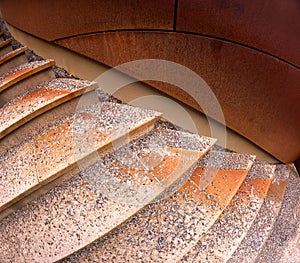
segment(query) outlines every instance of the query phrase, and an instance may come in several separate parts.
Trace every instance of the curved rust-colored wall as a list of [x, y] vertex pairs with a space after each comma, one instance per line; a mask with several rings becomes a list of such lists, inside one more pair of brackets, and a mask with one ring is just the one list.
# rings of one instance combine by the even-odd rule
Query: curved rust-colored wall
[[190, 32], [194, 32], [231, 40], [237, 42], [262, 50], [294, 64], [300, 67], [300, 0], [253, 0], [249, 1], [241, 0], [209, 0], [193, 1], [179, 0], [176, 29], [180, 31]]
[[100, 0], [50, 0], [2, 0], [0, 4], [3, 17], [5, 21], [26, 32], [43, 39], [51, 41], [76, 35], [102, 31], [134, 29], [149, 29], [172, 30], [174, 17], [174, 0], [153, 0], [149, 1], [139, 0]]
[[[255, 0], [246, 2], [241, 0], [163, 1], [75, 1], [1, 0], [0, 5], [3, 17], [7, 22], [24, 31], [49, 41], [53, 42], [110, 66], [138, 59], [153, 58], [175, 61], [195, 71], [206, 81], [215, 93], [222, 106], [228, 126], [251, 140], [282, 161], [287, 162], [293, 161], [300, 156], [300, 111], [297, 104], [300, 98], [300, 4], [298, 0], [271, 0], [263, 1]], [[198, 105], [178, 88], [155, 82], [150, 82], [153, 86], [177, 98], [198, 109]]]
[[180, 0], [176, 1], [170, 0], [155, 0], [151, 1], [133, 0], [122, 1], [118, 0], [105, 1], [89, 0], [77, 0], [73, 1], [65, 0], [2, 0], [0, 4], [4, 20], [24, 31], [49, 41], [70, 37], [82, 34], [115, 30], [145, 29], [160, 30], [170, 30], [208, 35], [233, 41], [253, 47], [276, 56], [300, 67], [300, 1], [296, 0], [254, 0], [250, 1], [236, 0]]

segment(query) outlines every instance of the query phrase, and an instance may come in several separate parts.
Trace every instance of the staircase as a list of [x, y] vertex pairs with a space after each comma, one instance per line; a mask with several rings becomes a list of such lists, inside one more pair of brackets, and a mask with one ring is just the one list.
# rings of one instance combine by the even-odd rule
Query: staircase
[[54, 60], [26, 61], [26, 47], [12, 49], [12, 39], [1, 40], [0, 47], [0, 180], [0, 262], [231, 262], [300, 262], [300, 225], [300, 179], [294, 165], [274, 164], [255, 160], [255, 156], [216, 150], [215, 139], [189, 133], [164, 121], [161, 113], [124, 104], [105, 93], [93, 82], [71, 78], [54, 78]]

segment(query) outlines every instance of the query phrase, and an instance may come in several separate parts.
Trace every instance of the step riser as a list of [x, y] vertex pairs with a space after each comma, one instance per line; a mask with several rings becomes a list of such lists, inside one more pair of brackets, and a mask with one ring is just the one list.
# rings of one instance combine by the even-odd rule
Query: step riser
[[6, 89], [1, 92], [0, 101], [0, 107], [4, 105], [6, 103], [24, 93], [28, 90], [35, 86], [37, 86], [54, 78], [55, 78], [55, 74], [51, 68], [48, 68], [29, 77], [20, 81]]
[[7, 54], [12, 51], [13, 51], [13, 49], [11, 45], [7, 45], [0, 48], [0, 56], [6, 55]]
[[[72, 99], [68, 98], [64, 98], [56, 103], [63, 103], [51, 109], [51, 105], [42, 110], [45, 112], [32, 119], [26, 119], [26, 123], [14, 130], [3, 138], [1, 140], [0, 150], [0, 154], [4, 152], [10, 148], [18, 145], [26, 138], [36, 135], [41, 129], [43, 127], [51, 126], [59, 120], [64, 117], [75, 113], [80, 107], [79, 103], [84, 99], [91, 101], [89, 98], [94, 98], [96, 95], [94, 91], [90, 91], [81, 96]], [[66, 99], [70, 101], [62, 102]]]
[[0, 65], [0, 75], [1, 75], [18, 66], [22, 64], [27, 63], [27, 58], [25, 54], [23, 53], [24, 54], [20, 54], [12, 58]]

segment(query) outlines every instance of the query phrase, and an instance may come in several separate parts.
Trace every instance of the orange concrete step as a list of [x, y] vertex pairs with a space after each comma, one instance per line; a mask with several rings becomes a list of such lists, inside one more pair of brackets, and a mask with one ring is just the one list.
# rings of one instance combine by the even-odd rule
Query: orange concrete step
[[204, 152], [174, 148], [169, 148], [168, 143], [164, 147], [156, 143], [158, 136], [152, 133], [127, 145], [107, 155], [91, 166], [83, 170], [30, 203], [25, 207], [18, 210], [1, 221], [0, 226], [0, 243], [4, 245], [0, 246], [0, 262], [16, 261], [37, 262], [54, 262], [71, 254], [107, 234], [135, 214], [145, 206], [160, 196], [170, 194], [170, 190], [186, 181], [186, 172], [213, 144], [214, 140], [207, 138], [200, 138]]
[[0, 75], [1, 75], [14, 68], [18, 66], [27, 62], [27, 58], [26, 57], [25, 52], [27, 49], [27, 47], [21, 47], [6, 54], [0, 57]]
[[1, 106], [9, 101], [22, 94], [31, 88], [51, 79], [55, 77], [52, 67], [55, 64], [53, 60], [44, 60], [40, 61], [36, 61], [24, 64], [21, 65], [11, 70], [0, 76], [0, 106]]
[[284, 173], [281, 173], [281, 165], [277, 165], [277, 167], [268, 192], [266, 196], [263, 204], [256, 218], [248, 232], [241, 243], [237, 249], [231, 257], [227, 262], [229, 263], [233, 263], [237, 262], [242, 263], [249, 263], [253, 262], [264, 244], [269, 236], [279, 212], [284, 196], [288, 179], [288, 175]]
[[[61, 262], [175, 262], [197, 242], [203, 233], [207, 231], [222, 212], [235, 194], [246, 176], [253, 162], [254, 157], [243, 155], [227, 153], [220, 153], [214, 152], [205, 156], [190, 173], [191, 177], [178, 191], [166, 198], [153, 203], [145, 208], [125, 224], [111, 233], [106, 237], [97, 241], [81, 251], [71, 256]], [[220, 159], [224, 157], [223, 161]]]
[[243, 239], [252, 223], [255, 219], [263, 202], [270, 185], [275, 169], [275, 165], [257, 164], [255, 162], [245, 181], [241, 186], [237, 193], [212, 227], [205, 233], [201, 237], [196, 245], [182, 258], [181, 262], [226, 262], [234, 252], [239, 244]]
[[9, 102], [0, 108], [0, 139], [2, 138], [19, 127], [47, 111], [87, 92], [96, 88], [98, 84], [87, 81], [83, 81], [71, 79], [54, 79], [25, 93]]
[[97, 152], [101, 152], [116, 149], [134, 138], [148, 132], [161, 114], [153, 111], [144, 110], [127, 105], [110, 103], [98, 103], [86, 109], [78, 111], [75, 115], [67, 116], [51, 127], [2, 154], [0, 157], [1, 162], [0, 167], [0, 190], [1, 194], [0, 199], [0, 212], [10, 206], [35, 190], [61, 176], [75, 170], [79, 171], [79, 167], [87, 165], [91, 162], [95, 162], [98, 156]]
[[295, 165], [277, 165], [277, 171], [284, 176], [288, 176], [288, 182], [282, 204], [274, 225], [268, 238], [261, 250], [260, 253], [253, 262], [257, 263], [264, 262], [289, 262], [293, 263], [299, 262], [299, 256], [300, 249], [299, 245], [300, 233], [300, 196], [299, 192], [300, 186], [300, 178], [294, 166]]
[[[95, 90], [96, 86], [92, 82], [86, 81], [80, 81], [72, 79], [54, 79], [50, 81], [33, 88], [4, 105], [0, 111], [4, 109], [6, 113], [3, 114], [6, 124], [2, 127], [7, 131], [7, 125], [12, 123], [7, 119], [8, 115], [14, 115], [14, 112], [19, 111], [20, 116], [26, 114], [26, 119], [18, 120], [14, 118], [11, 120], [19, 122], [13, 124], [13, 128], [18, 127], [1, 139], [0, 144], [0, 154], [1, 154], [13, 147], [15, 147], [23, 142], [26, 138], [34, 136], [38, 134], [44, 129], [54, 124], [66, 116], [73, 114], [80, 109], [99, 102], [96, 92], [100, 89]], [[36, 97], [37, 93], [46, 97], [37, 101]], [[87, 91], [80, 95], [84, 89], [85, 89]], [[29, 101], [34, 100], [34, 105]], [[56, 93], [57, 91], [57, 96], [51, 97]], [[23, 106], [27, 106], [23, 110]], [[74, 92], [70, 93], [72, 89]], [[61, 94], [62, 91], [65, 95]], [[22, 124], [21, 126], [17, 125]]]
[[13, 49], [11, 44], [13, 40], [14, 39], [10, 38], [1, 42], [0, 43], [0, 56], [2, 56], [12, 51]]

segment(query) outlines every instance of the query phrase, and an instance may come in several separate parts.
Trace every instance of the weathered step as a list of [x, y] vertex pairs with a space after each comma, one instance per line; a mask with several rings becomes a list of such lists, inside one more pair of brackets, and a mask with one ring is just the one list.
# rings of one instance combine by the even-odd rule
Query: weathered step
[[[4, 105], [2, 109], [12, 110], [11, 116], [16, 110], [20, 110], [20, 116], [22, 113], [22, 106], [26, 103], [23, 114], [28, 118], [20, 120], [21, 126], [16, 125], [19, 127], [1, 139], [0, 144], [0, 155], [7, 150], [20, 144], [24, 141], [24, 139], [40, 133], [45, 127], [53, 125], [66, 116], [73, 114], [80, 109], [99, 102], [96, 92], [94, 83], [86, 81], [81, 81], [70, 79], [53, 79], [51, 81], [29, 91], [19, 97], [13, 100], [13, 104], [19, 102], [21, 103], [13, 107], [8, 106], [12, 101]], [[55, 90], [60, 94], [62, 90], [65, 94], [73, 90], [81, 89], [69, 95], [64, 95], [53, 98], [49, 97], [50, 101], [46, 97], [40, 100], [38, 104], [34, 104], [25, 99], [27, 98], [37, 103], [35, 97], [30, 96], [40, 92], [45, 96], [46, 95], [43, 91], [47, 92], [50, 87], [53, 96], [55, 92]], [[87, 90], [82, 95], [77, 96], [83, 89]], [[35, 108], [38, 112], [30, 112]], [[32, 119], [31, 119], [32, 115], [38, 115]], [[50, 103], [54, 99], [54, 104]], [[57, 97], [59, 101], [55, 101]], [[64, 100], [68, 100], [65, 103]], [[31, 105], [27, 105], [28, 102]], [[59, 104], [60, 102], [64, 103]], [[42, 108], [38, 107], [42, 106]]]
[[[192, 177], [178, 191], [166, 198], [149, 205], [125, 224], [111, 233], [106, 237], [95, 242], [81, 251], [62, 261], [63, 262], [175, 262], [196, 243], [199, 238], [215, 221], [234, 195], [246, 176], [255, 157], [236, 154], [214, 152], [204, 156], [190, 173]], [[224, 160], [219, 160], [224, 156]]]
[[11, 44], [13, 40], [14, 39], [10, 38], [1, 42], [0, 43], [0, 56], [4, 55], [12, 51], [13, 49]]
[[22, 94], [31, 88], [49, 80], [53, 79], [55, 76], [51, 66], [55, 65], [54, 60], [44, 60], [40, 61], [36, 61], [20, 65], [17, 67], [0, 76], [0, 106], [8, 102], [14, 98]]
[[[0, 108], [0, 139], [2, 138], [19, 127], [47, 111], [60, 105], [91, 90], [93, 90], [97, 87], [96, 83], [71, 79], [54, 79], [23, 94], [9, 102]], [[25, 139], [30, 134], [24, 134], [24, 130], [22, 134]], [[63, 108], [65, 116], [67, 111]], [[27, 126], [25, 129], [30, 130]], [[47, 118], [43, 121], [46, 122]]]
[[288, 175], [281, 172], [280, 165], [275, 169], [275, 175], [272, 180], [270, 187], [263, 204], [256, 218], [248, 232], [239, 246], [235, 252], [227, 262], [229, 263], [233, 263], [237, 262], [242, 263], [252, 263], [255, 259], [264, 244], [269, 236], [279, 212], [281, 206], [285, 191], [288, 178]]
[[17, 49], [16, 49], [0, 57], [0, 73], [1, 75], [14, 68], [18, 66], [27, 62], [27, 58], [26, 57], [25, 52], [27, 49], [27, 47], [22, 47]]
[[198, 138], [197, 143], [200, 151], [169, 148], [168, 144], [161, 146], [162, 139], [155, 132], [120, 148], [113, 153], [107, 155], [91, 166], [64, 182], [4, 219], [0, 223], [0, 244], [0, 262], [16, 261], [35, 262], [54, 262], [86, 246], [109, 232], [132, 216], [145, 206], [161, 195], [169, 194], [169, 191], [186, 181], [186, 172], [212, 145], [214, 140], [207, 138]]
[[274, 174], [275, 166], [254, 163], [254, 164], [245, 181], [241, 186], [237, 193], [212, 227], [204, 234], [196, 245], [182, 258], [182, 262], [226, 262], [235, 250], [246, 234], [260, 209], [271, 182], [271, 179]]
[[276, 219], [274, 226], [268, 239], [265, 243], [259, 254], [254, 262], [260, 263], [261, 262], [272, 263], [279, 262], [290, 263], [299, 262], [299, 242], [297, 243], [300, 237], [300, 196], [299, 192], [300, 186], [300, 178], [294, 166], [295, 165], [277, 165], [277, 172], [289, 177], [284, 197], [278, 217]]
[[22, 144], [9, 150], [0, 156], [1, 163], [0, 170], [0, 190], [1, 194], [0, 199], [0, 212], [6, 208], [42, 186], [67, 173], [75, 169], [79, 170], [78, 165], [85, 165], [85, 162], [94, 162], [93, 152], [97, 156], [96, 152], [101, 152], [120, 147], [135, 136], [141, 135], [149, 131], [156, 120], [160, 117], [160, 113], [141, 109], [122, 104], [107, 103], [105, 102], [93, 105], [86, 109], [78, 111], [75, 115], [68, 116], [61, 120], [53, 126], [42, 132], [34, 137], [27, 140]]

